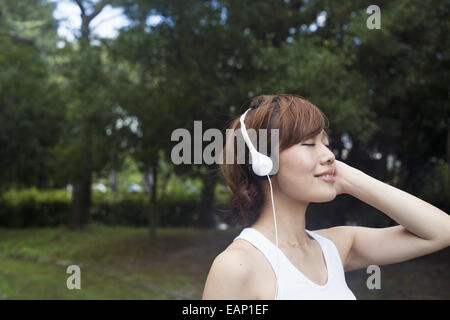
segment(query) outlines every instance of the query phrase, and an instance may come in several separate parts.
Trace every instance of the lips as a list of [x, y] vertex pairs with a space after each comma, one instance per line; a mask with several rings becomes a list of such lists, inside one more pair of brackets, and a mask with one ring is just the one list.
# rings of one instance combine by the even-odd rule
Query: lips
[[330, 170], [332, 169], [325, 171], [319, 174], [315, 175], [316, 177], [325, 175], [329, 175], [334, 176], [334, 170]]
[[318, 176], [317, 178], [322, 180], [326, 182], [333, 183], [335, 182], [335, 180], [334, 176], [330, 175], [320, 175], [322, 176]]
[[333, 183], [335, 182], [334, 171], [335, 170], [328, 170], [318, 175], [316, 175], [314, 176], [326, 182]]

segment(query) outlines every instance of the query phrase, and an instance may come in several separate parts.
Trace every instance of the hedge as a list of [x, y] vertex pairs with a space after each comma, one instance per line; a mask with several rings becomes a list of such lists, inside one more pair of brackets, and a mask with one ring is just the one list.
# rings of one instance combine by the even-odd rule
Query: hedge
[[[158, 220], [158, 226], [163, 227], [186, 226], [192, 226], [198, 218], [196, 214], [199, 200], [195, 197], [172, 197], [158, 200], [158, 204], [153, 208], [145, 194], [131, 194], [121, 195], [115, 200], [108, 196], [104, 197], [94, 192], [92, 199], [92, 205], [90, 209], [90, 221], [112, 225], [149, 226], [149, 214], [153, 211]], [[0, 227], [20, 228], [29, 227], [49, 227], [67, 224], [67, 220], [71, 205], [71, 199], [65, 190], [45, 191], [32, 188], [24, 190], [16, 191], [12, 190], [5, 193], [0, 197]]]

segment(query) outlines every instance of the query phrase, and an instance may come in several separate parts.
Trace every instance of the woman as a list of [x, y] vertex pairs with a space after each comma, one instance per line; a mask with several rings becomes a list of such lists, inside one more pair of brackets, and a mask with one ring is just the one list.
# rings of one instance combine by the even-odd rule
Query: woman
[[[384, 265], [398, 263], [438, 251], [450, 245], [450, 218], [448, 214], [414, 196], [382, 182], [336, 159], [329, 147], [329, 141], [325, 129], [325, 116], [318, 108], [303, 98], [293, 95], [270, 95], [254, 97], [250, 105], [251, 109], [245, 116], [245, 127], [256, 129], [279, 129], [279, 170], [269, 179], [256, 176], [249, 164], [225, 164], [221, 166], [221, 171], [233, 195], [233, 207], [248, 227], [221, 253], [215, 258], [208, 275], [203, 294], [204, 299], [356, 299], [346, 283], [344, 272], [364, 268], [370, 265]], [[312, 231], [305, 229], [305, 213], [309, 203], [332, 201], [338, 194], [349, 194], [385, 213], [400, 225], [384, 228], [372, 228], [356, 226], [340, 226]], [[228, 138], [223, 155], [231, 152], [236, 160], [236, 149]], [[231, 124], [231, 129], [240, 129], [239, 117]], [[273, 189], [273, 203], [270, 195]]]

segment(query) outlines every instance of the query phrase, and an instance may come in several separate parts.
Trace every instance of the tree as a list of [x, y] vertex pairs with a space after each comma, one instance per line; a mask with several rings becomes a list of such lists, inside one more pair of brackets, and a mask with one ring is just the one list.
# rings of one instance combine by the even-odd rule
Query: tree
[[[382, 21], [381, 29], [374, 32], [357, 22], [367, 18], [367, 13], [359, 11], [352, 20], [352, 26], [349, 30], [349, 46], [352, 42], [356, 58], [353, 68], [364, 75], [369, 86], [366, 102], [378, 119], [379, 124], [378, 129], [368, 142], [368, 146], [378, 149], [383, 155], [394, 154], [401, 162], [403, 175], [399, 183], [410, 192], [419, 194], [423, 188], [424, 179], [433, 166], [429, 159], [445, 159], [447, 151], [446, 142], [448, 129], [447, 122], [450, 116], [450, 109], [448, 101], [449, 84], [441, 79], [449, 79], [449, 59], [445, 53], [449, 45], [449, 40], [445, 18], [450, 10], [450, 4], [446, 1], [423, 2], [417, 1], [396, 1], [387, 3], [381, 11]], [[353, 43], [356, 37], [358, 45]]]
[[54, 54], [56, 41], [56, 24], [52, 16], [54, 5], [41, 1], [31, 3], [26, 5], [22, 2], [1, 0], [0, 5], [0, 45], [2, 49], [0, 53], [0, 142], [2, 153], [0, 160], [0, 187], [6, 187], [12, 185], [19, 187], [36, 186], [43, 188], [54, 186], [52, 176], [53, 160], [49, 151], [57, 142], [57, 138], [62, 129], [63, 110], [61, 102], [61, 91], [51, 72], [49, 58]]
[[64, 85], [67, 107], [67, 124], [66, 131], [60, 142], [60, 146], [57, 151], [65, 165], [65, 170], [61, 170], [66, 177], [73, 183], [72, 207], [68, 217], [68, 225], [71, 230], [79, 230], [87, 223], [89, 216], [89, 210], [91, 203], [91, 193], [92, 173], [100, 170], [104, 165], [109, 154], [108, 150], [106, 130], [107, 125], [113, 121], [114, 115], [112, 111], [114, 106], [109, 89], [111, 88], [109, 76], [105, 73], [103, 47], [91, 45], [90, 23], [101, 11], [108, 2], [102, 1], [95, 3], [88, 1], [75, 0], [80, 9], [81, 26], [78, 44], [67, 45], [65, 50], [69, 58], [66, 64], [62, 68], [65, 79]]

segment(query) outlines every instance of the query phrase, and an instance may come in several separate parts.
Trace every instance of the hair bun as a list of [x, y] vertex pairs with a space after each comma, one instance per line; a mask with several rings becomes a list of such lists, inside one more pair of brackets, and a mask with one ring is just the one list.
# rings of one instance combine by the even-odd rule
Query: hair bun
[[233, 208], [233, 212], [239, 214], [245, 224], [250, 224], [256, 221], [256, 220], [259, 215], [262, 206], [264, 202], [264, 196], [259, 183], [255, 180], [251, 178], [246, 177], [236, 185], [236, 190], [233, 194], [232, 202]]

